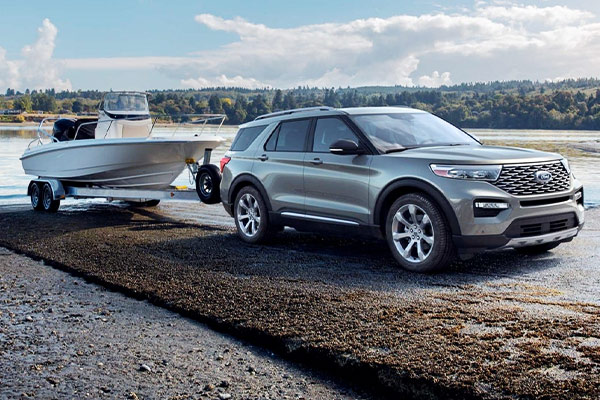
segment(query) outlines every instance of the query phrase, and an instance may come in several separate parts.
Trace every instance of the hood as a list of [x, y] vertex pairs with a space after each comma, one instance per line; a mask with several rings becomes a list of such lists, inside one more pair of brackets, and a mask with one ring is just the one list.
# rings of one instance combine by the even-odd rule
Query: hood
[[457, 146], [446, 146], [424, 147], [406, 150], [402, 152], [392, 153], [385, 155], [394, 157], [423, 159], [437, 163], [470, 164], [480, 165], [485, 164], [504, 164], [527, 163], [542, 162], [556, 160], [563, 158], [560, 154], [522, 148], [498, 146], [472, 145], [461, 145]]

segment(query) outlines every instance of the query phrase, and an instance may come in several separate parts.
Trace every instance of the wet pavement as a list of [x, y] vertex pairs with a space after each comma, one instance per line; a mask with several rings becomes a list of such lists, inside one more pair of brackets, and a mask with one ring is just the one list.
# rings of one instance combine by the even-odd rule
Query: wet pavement
[[102, 203], [66, 207], [54, 216], [16, 207], [0, 211], [1, 245], [47, 261], [53, 265], [138, 298], [144, 298], [287, 356], [321, 368], [330, 368], [355, 382], [411, 397], [471, 398], [598, 398], [600, 394], [600, 245], [600, 210], [588, 210], [585, 227], [578, 238], [542, 256], [528, 257], [509, 251], [486, 253], [467, 261], [455, 263], [449, 271], [433, 275], [418, 275], [398, 269], [384, 242], [299, 233], [288, 229], [266, 246], [249, 246], [238, 240], [222, 207], [173, 202], [154, 209], [134, 209]]

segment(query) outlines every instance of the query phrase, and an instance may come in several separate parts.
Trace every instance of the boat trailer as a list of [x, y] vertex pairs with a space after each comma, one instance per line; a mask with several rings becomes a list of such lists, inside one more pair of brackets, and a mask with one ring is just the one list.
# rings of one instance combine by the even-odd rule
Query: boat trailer
[[186, 165], [196, 184], [196, 189], [180, 186], [173, 186], [163, 189], [124, 189], [93, 186], [76, 186], [55, 178], [40, 177], [30, 181], [27, 192], [34, 210], [39, 211], [56, 212], [60, 205], [61, 200], [68, 198], [82, 199], [91, 198], [104, 198], [110, 201], [125, 201], [135, 205], [149, 207], [158, 205], [160, 201], [166, 200], [185, 201], [200, 201], [207, 204], [214, 204], [220, 202], [220, 188], [221, 174], [219, 169], [216, 165], [210, 164], [212, 149], [205, 149], [202, 165], [191, 159], [186, 160]]

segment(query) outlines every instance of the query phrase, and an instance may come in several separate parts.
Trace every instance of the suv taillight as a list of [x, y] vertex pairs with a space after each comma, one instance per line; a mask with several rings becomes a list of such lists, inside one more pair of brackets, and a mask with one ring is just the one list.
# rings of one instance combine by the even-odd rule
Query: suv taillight
[[222, 174], [224, 169], [224, 168], [227, 163], [231, 160], [231, 157], [225, 156], [220, 160], [220, 170]]

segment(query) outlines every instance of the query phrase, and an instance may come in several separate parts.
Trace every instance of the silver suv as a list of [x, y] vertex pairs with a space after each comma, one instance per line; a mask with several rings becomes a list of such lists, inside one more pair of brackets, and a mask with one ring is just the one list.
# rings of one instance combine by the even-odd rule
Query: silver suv
[[482, 145], [474, 136], [427, 112], [403, 107], [353, 108], [338, 109], [319, 107], [284, 111], [261, 116], [241, 126], [230, 148], [221, 161], [222, 179], [220, 189], [221, 200], [227, 212], [234, 218], [240, 238], [248, 243], [257, 243], [288, 226], [301, 230], [332, 230], [352, 234], [370, 233], [386, 239], [395, 258], [405, 268], [412, 271], [427, 272], [444, 268], [458, 255], [463, 256], [490, 249], [516, 248], [529, 254], [547, 251], [576, 237], [584, 222], [583, 186], [571, 173], [567, 160], [558, 154], [525, 149]]

